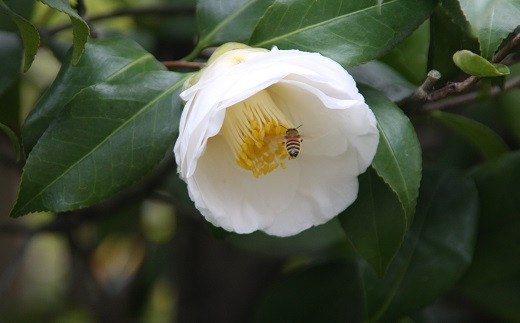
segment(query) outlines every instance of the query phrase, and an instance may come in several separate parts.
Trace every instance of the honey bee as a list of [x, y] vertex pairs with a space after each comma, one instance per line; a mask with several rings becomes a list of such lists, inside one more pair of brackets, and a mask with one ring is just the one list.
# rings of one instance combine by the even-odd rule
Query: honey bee
[[292, 159], [296, 158], [299, 154], [301, 149], [301, 144], [303, 140], [302, 136], [299, 133], [297, 129], [301, 127], [303, 125], [301, 125], [295, 128], [291, 128], [287, 129], [284, 139], [285, 139], [285, 142], [284, 142], [286, 150], [290, 157], [288, 158]]

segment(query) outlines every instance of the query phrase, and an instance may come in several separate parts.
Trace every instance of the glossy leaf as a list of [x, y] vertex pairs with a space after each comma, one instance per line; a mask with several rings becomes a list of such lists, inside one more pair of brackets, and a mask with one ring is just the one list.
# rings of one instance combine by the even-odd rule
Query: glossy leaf
[[468, 74], [481, 77], [491, 77], [507, 75], [510, 73], [509, 69], [506, 65], [500, 64], [494, 64], [483, 58], [482, 56], [475, 54], [468, 50], [461, 50], [453, 53], [453, 60], [456, 65], [463, 71]]
[[372, 165], [378, 174], [394, 191], [397, 195], [405, 212], [407, 224], [410, 225], [413, 217], [421, 179], [422, 162], [421, 153], [421, 148], [417, 136], [413, 127], [409, 120], [397, 106], [383, 95], [376, 91], [367, 87], [360, 87], [361, 92], [365, 97], [367, 103], [374, 113], [376, 117], [380, 134], [380, 140], [377, 152]]
[[474, 33], [479, 38], [481, 55], [489, 61], [504, 39], [517, 28], [520, 23], [520, 2], [516, 1], [490, 0], [482, 0], [478, 1], [470, 0], [459, 0], [460, 6], [466, 18], [470, 24]]
[[328, 0], [321, 1], [307, 0], [279, 0], [269, 7], [258, 23], [249, 41], [252, 46], [269, 48], [273, 46], [277, 46], [282, 49], [298, 49], [313, 52], [319, 52], [331, 58], [345, 66], [351, 66], [363, 63], [383, 55], [405, 38], [430, 16], [435, 0], [390, 0], [379, 4], [375, 1]]
[[459, 134], [473, 146], [486, 159], [492, 159], [500, 157], [510, 151], [509, 147], [507, 145], [499, 135], [485, 125], [474, 120], [463, 116], [437, 110], [431, 113], [432, 117], [439, 122], [450, 128]]
[[141, 72], [129, 73], [84, 89], [73, 98], [60, 113], [59, 117], [41, 138], [31, 152], [24, 168], [18, 199], [11, 213], [15, 217], [32, 212], [41, 211], [50, 211], [59, 212], [77, 209], [98, 203], [139, 180], [153, 168], [165, 155], [171, 147], [178, 127], [182, 103], [178, 96], [185, 78], [180, 74], [162, 71]]
[[402, 242], [407, 228], [407, 223], [404, 211], [396, 195], [391, 189], [376, 173], [373, 169], [369, 169], [365, 174], [359, 176], [359, 191], [357, 200], [339, 216], [340, 220], [349, 241], [357, 253], [371, 265], [378, 275], [383, 275]]
[[383, 318], [397, 318], [404, 314], [416, 311], [432, 302], [452, 287], [462, 275], [471, 262], [476, 234], [478, 215], [478, 194], [471, 179], [458, 173], [446, 171], [440, 173], [425, 173], [417, 206], [417, 211], [412, 225], [406, 235], [401, 248], [390, 265], [384, 277], [379, 277], [363, 262], [358, 263], [366, 297], [368, 316], [371, 321], [379, 321]]
[[382, 92], [390, 99], [395, 102], [403, 99], [411, 95], [415, 91], [416, 87], [404, 78], [396, 71], [386, 64], [375, 60], [361, 65], [348, 68], [348, 72], [353, 76], [356, 82], [368, 85]]
[[232, 41], [237, 42], [245, 42], [250, 36], [258, 20], [264, 13], [267, 8], [274, 0], [199, 0], [197, 3], [197, 22], [200, 35], [200, 39], [195, 50], [194, 49], [193, 55], [197, 54], [203, 48], [213, 45]]
[[16, 24], [19, 30], [21, 35], [24, 48], [25, 56], [24, 67], [24, 71], [27, 71], [30, 67], [33, 61], [39, 47], [40, 43], [40, 39], [39, 34], [36, 28], [30, 22], [7, 7], [4, 2], [0, 0], [0, 16], [7, 16], [11, 18]]
[[20, 74], [23, 55], [23, 49], [19, 40], [16, 34], [2, 31], [0, 29], [0, 44], [2, 44], [0, 48], [0, 65], [0, 95], [16, 80], [17, 80]]
[[72, 9], [68, 0], [41, 0], [42, 2], [50, 7], [67, 14], [70, 18], [73, 30], [74, 39], [73, 40], [73, 48], [72, 63], [77, 64], [84, 50], [90, 34], [90, 29], [88, 25], [79, 15], [74, 9]]
[[472, 174], [476, 182], [481, 202], [481, 216], [477, 241], [474, 258], [471, 266], [461, 283], [461, 291], [471, 301], [487, 312], [495, 315], [505, 321], [512, 322], [520, 322], [520, 288], [520, 284], [520, 223], [519, 211], [520, 191], [517, 186], [520, 179], [520, 153], [516, 152], [505, 156], [498, 160], [480, 166], [473, 170]]
[[22, 132], [25, 151], [27, 155], [53, 120], [59, 115], [62, 109], [75, 95], [88, 86], [104, 81], [109, 81], [116, 77], [124, 77], [124, 75], [131, 75], [141, 71], [164, 70], [163, 66], [149, 53], [136, 43], [128, 39], [120, 38], [109, 38], [98, 40], [93, 40], [87, 44], [81, 59], [76, 66], [71, 65], [73, 53], [70, 52], [65, 60], [59, 73], [49, 90], [42, 96], [26, 119]]

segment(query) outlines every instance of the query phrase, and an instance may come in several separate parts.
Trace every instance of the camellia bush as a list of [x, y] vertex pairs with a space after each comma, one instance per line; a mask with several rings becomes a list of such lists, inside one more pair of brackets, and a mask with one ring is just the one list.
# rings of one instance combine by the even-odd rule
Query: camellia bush
[[[89, 321], [286, 322], [417, 322], [520, 321], [520, 119], [520, 2], [513, 0], [238, 0], [134, 1], [0, 0], [0, 174], [1, 204], [0, 235], [4, 245], [0, 260], [0, 315], [13, 321], [40, 318]], [[38, 253], [42, 235], [58, 239], [54, 247]], [[57, 270], [63, 274], [41, 289], [35, 284]], [[51, 270], [44, 270], [50, 254], [61, 261]]]

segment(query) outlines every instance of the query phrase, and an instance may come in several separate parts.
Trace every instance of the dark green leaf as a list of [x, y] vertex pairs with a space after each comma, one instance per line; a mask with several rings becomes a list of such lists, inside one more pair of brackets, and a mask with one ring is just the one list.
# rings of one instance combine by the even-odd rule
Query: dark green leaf
[[413, 127], [409, 120], [400, 109], [383, 95], [372, 89], [363, 86], [359, 88], [365, 97], [367, 103], [374, 113], [376, 117], [380, 134], [380, 140], [377, 152], [372, 165], [378, 174], [394, 191], [397, 195], [405, 212], [407, 223], [409, 226], [412, 221], [419, 189], [421, 178], [422, 161], [421, 154], [421, 148], [417, 136]]
[[489, 60], [491, 59], [503, 40], [520, 25], [520, 2], [516, 1], [490, 0], [483, 1], [465, 0], [459, 0], [460, 6], [474, 33], [478, 38], [480, 43], [481, 55], [485, 58]]
[[0, 69], [0, 95], [16, 80], [17, 80], [20, 74], [23, 55], [23, 50], [20, 41], [16, 34], [7, 32], [0, 31], [0, 44], [2, 44], [0, 48]]
[[0, 15], [6, 15], [10, 17], [16, 24], [21, 34], [25, 53], [24, 71], [27, 71], [30, 67], [33, 61], [39, 47], [40, 41], [39, 34], [36, 28], [27, 20], [21, 16], [9, 9], [2, 0], [0, 0]]
[[508, 75], [510, 72], [508, 67], [502, 64], [494, 64], [483, 58], [482, 56], [475, 54], [468, 50], [460, 50], [453, 54], [453, 60], [456, 65], [462, 70], [466, 73], [472, 75], [482, 77], [492, 77], [499, 76]]
[[254, 47], [271, 47], [275, 45], [283, 49], [299, 49], [312, 52], [319, 52], [331, 58], [345, 66], [353, 66], [381, 56], [390, 50], [407, 36], [429, 17], [435, 1], [431, 0], [394, 0], [386, 1], [379, 5], [376, 1], [327, 0], [322, 1], [308, 0], [279, 0], [272, 4], [259, 21], [249, 41]]
[[370, 86], [382, 92], [394, 102], [401, 100], [411, 95], [415, 91], [416, 87], [405, 79], [393, 69], [384, 63], [375, 60], [361, 65], [348, 68], [348, 72], [353, 76], [356, 81]]
[[[455, 52], [461, 49], [469, 49], [474, 51], [478, 51], [478, 42], [465, 31], [469, 29], [469, 26], [460, 25], [455, 22], [453, 16], [459, 14], [463, 22], [467, 24], [457, 3], [455, 4], [456, 8], [453, 9], [445, 6], [444, 1], [442, 6], [437, 6], [433, 14], [430, 19], [430, 40], [428, 60], [429, 65], [428, 70], [434, 69], [439, 71], [442, 76], [441, 80], [437, 82], [437, 86], [441, 85], [450, 80], [452, 80], [460, 74], [460, 70], [453, 61], [452, 57]], [[451, 13], [452, 9], [455, 13]]]
[[423, 181], [414, 221], [406, 235], [401, 248], [390, 265], [384, 277], [380, 278], [363, 262], [359, 262], [360, 270], [367, 302], [367, 308], [371, 321], [378, 321], [382, 318], [395, 318], [417, 310], [433, 301], [452, 287], [462, 275], [471, 262], [475, 240], [478, 216], [478, 197], [473, 180], [456, 172], [431, 173], [426, 172]]
[[348, 239], [357, 253], [368, 262], [379, 275], [383, 275], [392, 259], [398, 250], [401, 244], [407, 228], [407, 221], [402, 207], [396, 195], [375, 172], [371, 167], [368, 171], [359, 177], [359, 190], [358, 197], [355, 202], [340, 215], [340, 220]]
[[[31, 19], [35, 3], [35, 0], [0, 0], [2, 2], [11, 10], [21, 16], [27, 20]], [[18, 28], [14, 22], [9, 19], [0, 19], [0, 30], [11, 32], [17, 32]]]
[[29, 155], [24, 169], [18, 199], [11, 213], [12, 216], [19, 216], [27, 213], [46, 210], [58, 212], [77, 209], [100, 202], [140, 179], [152, 169], [165, 155], [173, 143], [178, 126], [182, 104], [179, 95], [185, 77], [177, 73], [160, 71], [137, 73], [127, 73], [111, 80], [84, 89], [73, 98], [60, 113], [60, 115], [38, 142]]
[[483, 157], [487, 159], [492, 159], [500, 157], [510, 151], [509, 148], [500, 136], [498, 136], [495, 132], [485, 125], [474, 120], [463, 116], [437, 110], [430, 114], [438, 121], [447, 126], [459, 134], [478, 150]]
[[84, 50], [89, 37], [90, 31], [88, 24], [81, 18], [75, 10], [71, 8], [68, 0], [39, 0], [48, 6], [64, 13], [69, 16], [72, 24], [74, 39], [73, 40], [73, 48], [72, 63], [77, 64], [81, 57], [82, 53]]
[[429, 32], [429, 23], [425, 22], [409, 36], [383, 56], [380, 60], [390, 66], [412, 83], [419, 85], [424, 81], [427, 73], [428, 49], [428, 45], [430, 41]]
[[461, 283], [461, 290], [465, 296], [480, 307], [508, 322], [520, 322], [520, 288], [520, 233], [520, 222], [519, 211], [520, 191], [517, 186], [520, 181], [520, 153], [516, 152], [505, 156], [498, 160], [478, 167], [472, 173], [476, 182], [481, 202], [481, 218], [474, 258], [471, 266]]
[[20, 146], [18, 138], [14, 132], [8, 127], [1, 123], [0, 124], [0, 130], [6, 134], [12, 143], [16, 154], [16, 160], [19, 161], [20, 159]]
[[193, 54], [197, 54], [202, 49], [209, 46], [233, 41], [235, 42], [240, 41], [245, 42], [250, 36], [258, 20], [264, 13], [267, 8], [274, 0], [199, 0], [197, 4], [197, 22], [200, 35], [200, 39]]
[[364, 305], [361, 298], [362, 292], [360, 282], [356, 279], [357, 273], [355, 266], [347, 262], [338, 261], [316, 265], [316, 264], [290, 272], [284, 276], [272, 286], [262, 300], [253, 322], [361, 322], [364, 318]]
[[72, 52], [67, 56], [58, 75], [49, 90], [42, 96], [25, 121], [22, 134], [26, 155], [30, 152], [43, 133], [65, 105], [75, 95], [83, 89], [98, 82], [109, 81], [116, 77], [122, 77], [143, 71], [160, 70], [165, 69], [153, 56], [133, 41], [123, 38], [108, 38], [99, 40], [93, 40], [87, 44], [81, 59], [76, 66], [71, 66]]

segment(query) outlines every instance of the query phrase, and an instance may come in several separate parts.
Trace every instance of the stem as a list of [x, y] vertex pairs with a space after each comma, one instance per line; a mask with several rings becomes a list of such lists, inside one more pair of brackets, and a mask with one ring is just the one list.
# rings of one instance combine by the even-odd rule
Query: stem
[[200, 69], [204, 67], [205, 63], [196, 62], [192, 62], [183, 60], [177, 60], [175, 61], [165, 61], [161, 62], [164, 66], [170, 69], [173, 68], [185, 68]]
[[[479, 95], [479, 91], [474, 91], [466, 94], [442, 100], [435, 102], [427, 103], [421, 107], [420, 111], [423, 112], [437, 110], [452, 108], [458, 106], [469, 103], [477, 99]], [[506, 82], [503, 88], [496, 86], [491, 89], [488, 94], [490, 96], [495, 96], [507, 91], [520, 87], [520, 77], [516, 77]]]

